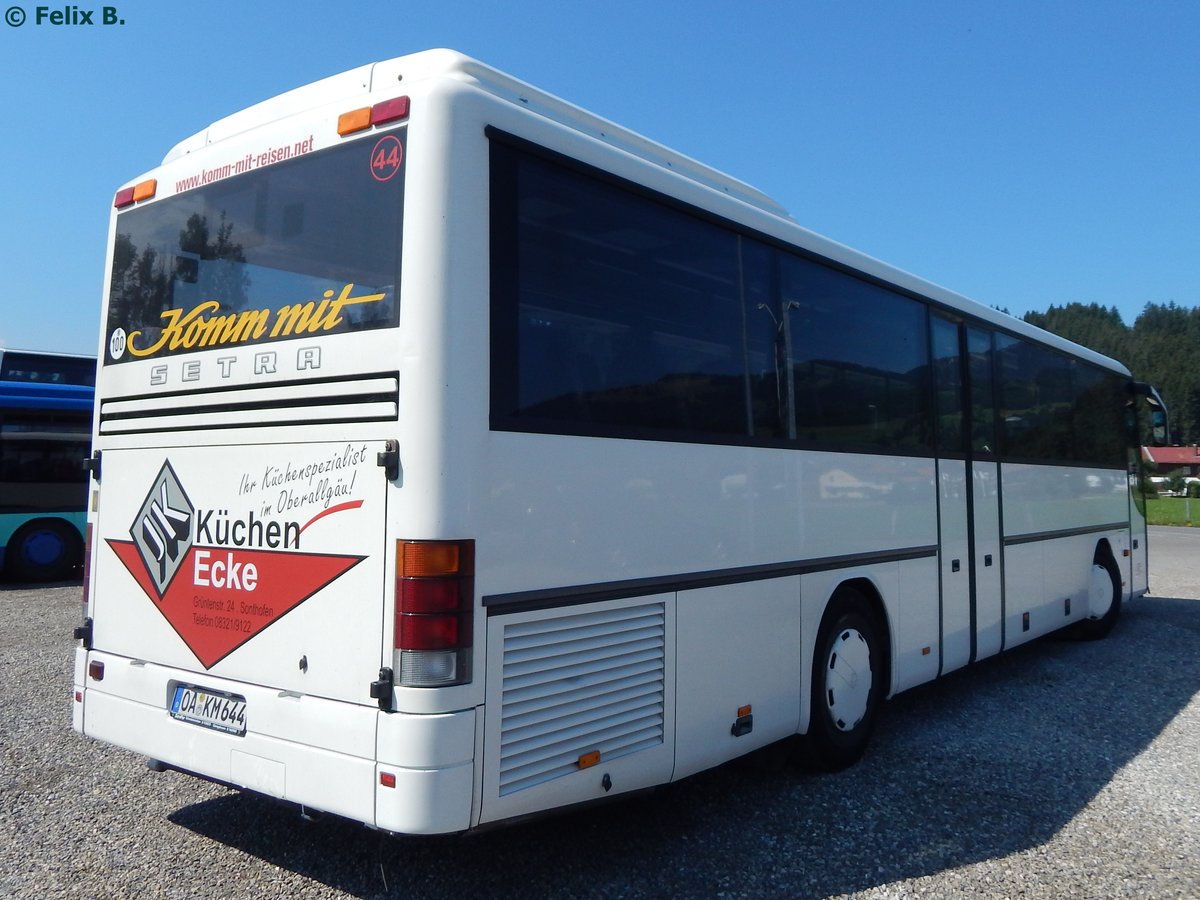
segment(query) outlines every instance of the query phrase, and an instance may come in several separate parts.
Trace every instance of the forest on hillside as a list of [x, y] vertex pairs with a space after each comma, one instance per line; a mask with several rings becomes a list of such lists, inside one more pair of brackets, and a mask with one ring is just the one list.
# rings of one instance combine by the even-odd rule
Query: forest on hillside
[[1170, 410], [1171, 444], [1188, 444], [1200, 442], [1200, 308], [1181, 307], [1172, 302], [1164, 305], [1148, 303], [1131, 327], [1125, 324], [1116, 308], [1106, 308], [1097, 304], [1070, 303], [1060, 307], [1052, 305], [1046, 312], [1028, 312], [1022, 317], [1025, 321], [1123, 362], [1138, 380], [1149, 382], [1158, 388]]

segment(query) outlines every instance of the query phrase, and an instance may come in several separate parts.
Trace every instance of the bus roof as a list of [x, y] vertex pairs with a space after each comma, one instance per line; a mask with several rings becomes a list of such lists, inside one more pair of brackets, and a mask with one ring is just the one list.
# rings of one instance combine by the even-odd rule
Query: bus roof
[[359, 67], [312, 83], [264, 101], [219, 120], [175, 146], [163, 160], [164, 164], [202, 147], [324, 104], [393, 86], [440, 78], [452, 79], [471, 84], [500, 99], [529, 110], [666, 169], [673, 171], [776, 215], [786, 217], [788, 212], [768, 195], [743, 182], [533, 86], [453, 50], [439, 49], [420, 52]]
[[320, 106], [357, 97], [373, 90], [384, 92], [401, 83], [407, 84], [434, 79], [451, 79], [472, 85], [501, 100], [530, 111], [672, 173], [702, 185], [774, 217], [777, 236], [785, 231], [808, 250], [1008, 331], [1038, 341], [1128, 375], [1128, 369], [1119, 362], [840, 243], [804, 228], [776, 201], [755, 187], [454, 50], [434, 49], [369, 64], [296, 88], [220, 119], [173, 147], [163, 159], [165, 164], [207, 146]]

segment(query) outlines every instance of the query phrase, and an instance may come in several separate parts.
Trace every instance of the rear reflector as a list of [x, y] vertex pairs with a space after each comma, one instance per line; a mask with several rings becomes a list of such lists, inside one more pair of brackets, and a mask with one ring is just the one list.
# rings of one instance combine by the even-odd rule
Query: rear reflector
[[397, 779], [395, 773], [381, 772], [379, 776], [379, 781], [380, 785], [386, 788], [395, 788]]
[[104, 677], [105, 667], [103, 661], [93, 661], [89, 663], [88, 670], [89, 677], [93, 680], [98, 681], [102, 681]]

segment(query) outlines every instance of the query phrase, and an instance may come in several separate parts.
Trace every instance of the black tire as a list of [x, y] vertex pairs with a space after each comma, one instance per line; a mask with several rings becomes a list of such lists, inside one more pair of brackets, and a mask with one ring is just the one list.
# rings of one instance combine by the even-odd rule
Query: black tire
[[832, 599], [823, 618], [816, 642], [811, 685], [811, 707], [809, 729], [802, 741], [802, 761], [811, 767], [826, 771], [839, 771], [857, 762], [864, 753], [875, 725], [879, 706], [885, 691], [886, 676], [881, 628], [865, 598], [856, 590], [842, 589]]
[[24, 582], [56, 581], [68, 578], [82, 561], [82, 543], [75, 529], [69, 524], [60, 519], [35, 519], [23, 525], [13, 536], [6, 548], [5, 561], [7, 572], [14, 580]]
[[[1087, 618], [1077, 623], [1072, 630], [1072, 635], [1085, 640], [1097, 640], [1107, 637], [1112, 631], [1121, 613], [1122, 596], [1120, 572], [1110, 553], [1103, 548], [1098, 548], [1093, 560], [1093, 569], [1103, 569], [1111, 590], [1111, 601], [1106, 614], [1096, 618]], [[1099, 578], [1099, 571], [1092, 573]]]

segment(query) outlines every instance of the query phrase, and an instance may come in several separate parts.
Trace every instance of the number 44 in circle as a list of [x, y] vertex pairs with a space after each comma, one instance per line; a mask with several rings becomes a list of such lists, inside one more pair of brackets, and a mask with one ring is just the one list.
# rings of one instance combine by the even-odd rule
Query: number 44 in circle
[[393, 135], [389, 135], [381, 138], [372, 149], [370, 167], [372, 176], [379, 181], [388, 181], [399, 171], [403, 158], [403, 147], [398, 138]]

